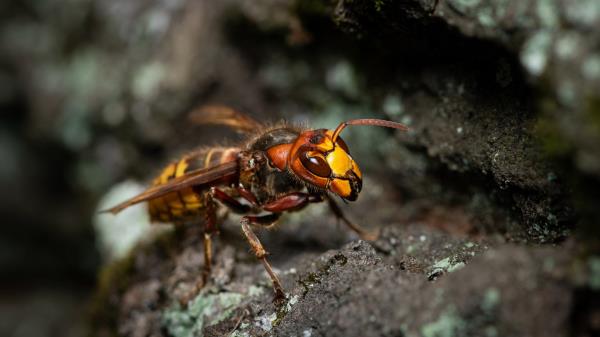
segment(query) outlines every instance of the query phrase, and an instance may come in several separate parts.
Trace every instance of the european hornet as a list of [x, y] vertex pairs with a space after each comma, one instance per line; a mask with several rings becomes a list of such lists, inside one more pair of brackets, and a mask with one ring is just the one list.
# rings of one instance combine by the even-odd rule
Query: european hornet
[[409, 130], [404, 124], [378, 119], [355, 119], [343, 122], [334, 130], [320, 129], [308, 129], [282, 124], [269, 127], [235, 110], [220, 106], [205, 106], [191, 113], [190, 118], [197, 123], [229, 126], [251, 136], [245, 143], [237, 147], [214, 147], [197, 150], [168, 165], [146, 191], [106, 211], [114, 214], [134, 204], [148, 201], [151, 220], [155, 222], [182, 224], [204, 222], [204, 258], [203, 285], [211, 274], [212, 236], [217, 230], [216, 209], [221, 205], [236, 213], [246, 215], [241, 218], [242, 230], [254, 254], [263, 264], [272, 281], [276, 300], [285, 297], [282, 285], [266, 258], [267, 252], [253, 231], [251, 226], [269, 226], [275, 223], [284, 212], [297, 211], [312, 203], [327, 202], [334, 215], [364, 239], [374, 240], [378, 234], [366, 231], [349, 220], [334, 201], [332, 196], [338, 196], [345, 201], [355, 201], [362, 187], [362, 173], [350, 153], [348, 146], [339, 135], [348, 125], [367, 125]]

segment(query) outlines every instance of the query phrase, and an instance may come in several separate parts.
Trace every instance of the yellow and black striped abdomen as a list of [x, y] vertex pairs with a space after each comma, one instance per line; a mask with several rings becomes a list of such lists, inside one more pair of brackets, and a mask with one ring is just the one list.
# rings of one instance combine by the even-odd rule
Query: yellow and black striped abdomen
[[[166, 222], [181, 223], [195, 221], [202, 217], [207, 206], [208, 198], [207, 194], [208, 190], [200, 190], [189, 187], [149, 201], [149, 211], [152, 222]], [[158, 186], [164, 184], [170, 180], [183, 175], [188, 172], [221, 164], [235, 159], [239, 149], [237, 148], [207, 148], [190, 153], [178, 161], [169, 164], [153, 182], [152, 186]]]

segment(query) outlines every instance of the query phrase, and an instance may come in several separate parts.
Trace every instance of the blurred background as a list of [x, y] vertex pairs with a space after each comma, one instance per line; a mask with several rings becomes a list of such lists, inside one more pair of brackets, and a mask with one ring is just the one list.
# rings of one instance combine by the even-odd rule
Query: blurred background
[[333, 129], [342, 120], [359, 116], [387, 118], [411, 125], [409, 136], [376, 129], [348, 130], [346, 137], [360, 163], [392, 205], [403, 204], [402, 211], [384, 213], [386, 217], [420, 222], [450, 233], [517, 243], [555, 247], [559, 256], [565, 244], [582, 269], [573, 278], [573, 298], [565, 315], [571, 335], [587, 336], [600, 328], [600, 312], [597, 291], [600, 287], [600, 261], [597, 257], [600, 187], [600, 2], [593, 0], [503, 1], [413, 0], [405, 1], [185, 0], [21, 0], [0, 3], [0, 233], [0, 335], [5, 336], [77, 336], [86, 335], [90, 300], [100, 268], [107, 261], [93, 225], [101, 198], [116, 184], [127, 180], [140, 189], [166, 163], [198, 145], [234, 142], [237, 136], [226, 129], [194, 126], [186, 118], [187, 113], [200, 104], [214, 103], [232, 106], [262, 120], [276, 121], [281, 119]]

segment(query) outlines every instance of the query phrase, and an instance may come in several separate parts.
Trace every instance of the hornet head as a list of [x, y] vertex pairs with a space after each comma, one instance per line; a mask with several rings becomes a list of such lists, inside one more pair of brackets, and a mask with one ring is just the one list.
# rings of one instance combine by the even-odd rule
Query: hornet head
[[334, 130], [320, 129], [304, 131], [298, 137], [294, 143], [279, 147], [277, 146], [269, 151], [269, 157], [274, 158], [280, 158], [281, 165], [275, 165], [281, 168], [286, 167], [302, 180], [317, 187], [325, 189], [349, 201], [355, 201], [362, 188], [362, 174], [357, 164], [351, 155], [348, 147], [339, 135], [344, 128], [349, 125], [369, 125], [380, 126], [405, 130], [409, 130], [405, 125], [389, 121], [374, 119], [359, 119], [343, 122]]

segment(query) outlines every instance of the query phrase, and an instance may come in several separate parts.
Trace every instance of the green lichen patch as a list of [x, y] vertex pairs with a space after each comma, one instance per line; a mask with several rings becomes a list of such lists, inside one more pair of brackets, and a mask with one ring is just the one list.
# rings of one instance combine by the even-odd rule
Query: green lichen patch
[[452, 306], [450, 306], [439, 316], [437, 320], [425, 325], [421, 329], [421, 334], [425, 337], [452, 337], [463, 336], [467, 325], [464, 319], [458, 315], [457, 310]]
[[245, 294], [233, 292], [223, 292], [215, 294], [207, 293], [202, 293], [189, 303], [187, 307], [183, 307], [178, 303], [165, 310], [162, 314], [162, 323], [171, 336], [182, 337], [203, 336], [203, 331], [204, 326], [212, 325], [220, 322], [230, 317], [236, 308], [237, 309], [247, 295]]
[[465, 262], [453, 256], [454, 257], [447, 257], [443, 259], [437, 261], [431, 268], [428, 274], [428, 280], [434, 280], [438, 277], [444, 273], [449, 272], [447, 273], [453, 272], [462, 268], [465, 266]]
[[445, 248], [450, 250], [441, 256], [447, 255], [445, 257], [432, 261], [429, 268], [426, 268], [428, 278], [431, 282], [440, 276], [446, 273], [452, 273], [465, 267], [467, 261], [472, 257], [482, 248], [479, 244], [469, 241], [468, 241], [454, 247], [448, 243]]
[[481, 307], [485, 312], [489, 312], [493, 310], [500, 303], [501, 295], [499, 290], [495, 288], [489, 288], [484, 295]]
[[290, 311], [295, 304], [299, 302], [298, 301], [299, 296], [295, 295], [294, 295], [287, 300], [285, 304], [280, 306], [276, 316], [275, 320], [272, 321], [272, 325], [275, 326], [279, 325], [281, 322]]

